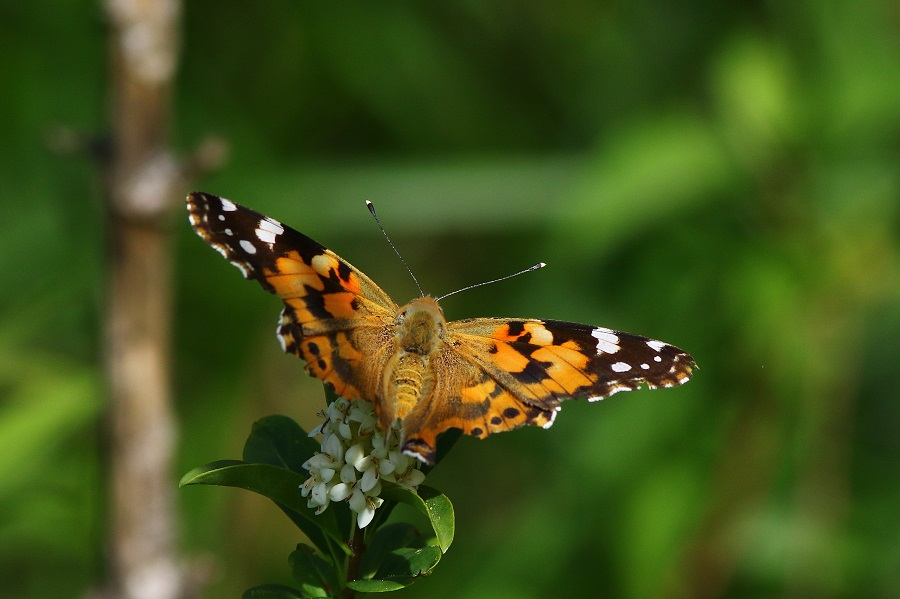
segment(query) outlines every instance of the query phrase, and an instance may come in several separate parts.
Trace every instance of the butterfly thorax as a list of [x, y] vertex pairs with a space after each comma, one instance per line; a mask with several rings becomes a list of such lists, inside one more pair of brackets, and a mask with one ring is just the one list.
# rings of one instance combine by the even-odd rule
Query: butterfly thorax
[[395, 330], [396, 350], [425, 356], [433, 352], [441, 341], [446, 322], [440, 307], [434, 299], [429, 297], [423, 297], [412, 301], [398, 311]]
[[427, 397], [433, 389], [433, 367], [432, 358], [442, 342], [446, 322], [440, 307], [433, 298], [421, 297], [398, 309], [394, 332], [394, 353], [389, 361], [382, 380], [382, 394], [377, 403], [379, 418], [383, 425], [389, 426], [397, 419], [402, 419], [413, 410], [420, 400]]

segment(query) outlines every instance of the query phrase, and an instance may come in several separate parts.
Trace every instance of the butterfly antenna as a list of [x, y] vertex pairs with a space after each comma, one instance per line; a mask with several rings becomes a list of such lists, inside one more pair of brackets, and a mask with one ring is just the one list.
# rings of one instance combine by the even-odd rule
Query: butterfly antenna
[[468, 286], [446, 294], [435, 299], [439, 301], [445, 298], [458, 293], [475, 288], [494, 283], [509, 279], [519, 275], [545, 267], [546, 263], [540, 262], [530, 267], [509, 275], [497, 279], [491, 280]]
[[403, 257], [392, 242], [381, 223], [376, 213], [373, 203], [366, 199], [366, 204], [370, 212], [390, 246], [399, 258], [406, 269], [412, 278], [418, 289], [423, 298], [425, 295], [417, 279]]

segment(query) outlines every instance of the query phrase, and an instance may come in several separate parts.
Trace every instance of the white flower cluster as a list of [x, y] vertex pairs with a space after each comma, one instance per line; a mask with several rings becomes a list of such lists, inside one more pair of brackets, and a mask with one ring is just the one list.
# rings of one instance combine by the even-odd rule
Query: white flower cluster
[[325, 510], [331, 501], [348, 501], [349, 506], [357, 515], [357, 527], [364, 528], [371, 522], [377, 508], [384, 502], [380, 496], [382, 480], [393, 482], [415, 491], [425, 478], [419, 467], [419, 461], [401, 453], [399, 446], [399, 432], [396, 427], [384, 432], [378, 428], [373, 403], [361, 400], [353, 401], [338, 397], [322, 414], [325, 421], [310, 432], [310, 436], [321, 434], [321, 450], [302, 465], [311, 475], [300, 487], [302, 496], [308, 498], [307, 505], [319, 514]]

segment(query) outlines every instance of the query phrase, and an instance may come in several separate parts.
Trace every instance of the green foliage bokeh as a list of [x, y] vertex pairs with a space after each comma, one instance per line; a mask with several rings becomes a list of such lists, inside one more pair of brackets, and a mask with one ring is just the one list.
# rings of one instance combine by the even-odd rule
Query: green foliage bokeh
[[[900, 554], [897, 361], [900, 354], [900, 40], [895, 3], [884, 0], [843, 3], [598, 2], [314, 3], [280, 0], [254, 5], [193, 0], [185, 2], [183, 54], [174, 104], [176, 145], [187, 153], [205, 134], [220, 134], [231, 146], [230, 162], [194, 185], [264, 211], [322, 242], [371, 276], [402, 304], [417, 292], [362, 206], [369, 198], [427, 292], [440, 294], [544, 260], [548, 269], [444, 301], [447, 317], [531, 316], [588, 322], [663, 339], [691, 351], [700, 366], [694, 381], [676, 390], [622, 394], [599, 404], [567, 403], [552, 430], [525, 429], [479, 441], [465, 437], [427, 481], [453, 499], [458, 525], [454, 545], [434, 575], [397, 595], [413, 597], [748, 597], [790, 595], [890, 597], [900, 594], [896, 568]], [[0, 109], [0, 513], [0, 576], [11, 597], [81, 596], [102, 577], [105, 502], [97, 428], [102, 412], [103, 213], [94, 163], [61, 153], [63, 127], [101, 139], [104, 134], [106, 43], [100, 2], [17, 3], [1, 8]], [[306, 378], [298, 361], [281, 353], [272, 333], [279, 303], [240, 276], [192, 234], [182, 217], [173, 224], [176, 243], [175, 384], [182, 439], [172, 484], [192, 466], [239, 452], [250, 423], [271, 413], [288, 413], [309, 430], [321, 405], [321, 385]], [[230, 596], [261, 581], [287, 581], [285, 557], [299, 540], [270, 503], [240, 491], [193, 489], [179, 492], [185, 552], [211, 555], [220, 575], [207, 597]]]

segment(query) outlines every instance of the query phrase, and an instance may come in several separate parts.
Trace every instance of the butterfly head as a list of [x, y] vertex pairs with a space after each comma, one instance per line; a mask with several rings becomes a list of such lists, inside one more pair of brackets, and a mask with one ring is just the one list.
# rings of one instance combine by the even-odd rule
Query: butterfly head
[[446, 322], [442, 310], [436, 300], [427, 296], [413, 300], [398, 311], [396, 318], [395, 338], [399, 348], [407, 352], [427, 355], [434, 351], [443, 338]]

